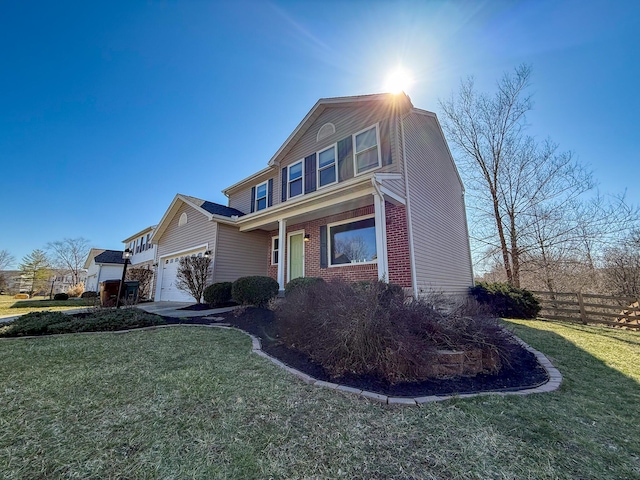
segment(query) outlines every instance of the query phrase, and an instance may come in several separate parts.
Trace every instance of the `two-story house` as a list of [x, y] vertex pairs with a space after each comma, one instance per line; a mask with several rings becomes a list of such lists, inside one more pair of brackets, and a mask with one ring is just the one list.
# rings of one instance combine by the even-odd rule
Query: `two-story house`
[[462, 183], [435, 114], [415, 108], [404, 93], [320, 99], [262, 170], [222, 191], [228, 198], [228, 207], [183, 195], [177, 195], [152, 236], [152, 242], [158, 244], [159, 264], [156, 300], [188, 299], [170, 287], [175, 277], [175, 264], [181, 256], [210, 252], [213, 257], [212, 282], [233, 280], [244, 275], [270, 275], [278, 281], [281, 289], [292, 279], [302, 276], [345, 279], [350, 281], [382, 279], [402, 286], [416, 297], [432, 291], [448, 294], [465, 294], [473, 279]]

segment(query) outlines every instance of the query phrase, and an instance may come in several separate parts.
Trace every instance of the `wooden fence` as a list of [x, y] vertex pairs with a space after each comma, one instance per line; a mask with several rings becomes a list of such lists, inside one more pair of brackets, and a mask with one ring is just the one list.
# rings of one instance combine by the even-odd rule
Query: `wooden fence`
[[587, 324], [591, 323], [604, 324], [623, 328], [640, 329], [640, 309], [638, 299], [627, 297], [619, 297], [579, 293], [568, 293], [533, 291], [542, 308], [539, 317], [548, 319]]

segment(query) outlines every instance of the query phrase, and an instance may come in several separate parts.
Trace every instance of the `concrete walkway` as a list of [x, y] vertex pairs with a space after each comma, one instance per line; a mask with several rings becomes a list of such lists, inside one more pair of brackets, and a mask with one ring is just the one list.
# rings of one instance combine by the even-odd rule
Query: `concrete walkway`
[[199, 317], [205, 317], [230, 311], [235, 309], [237, 307], [228, 307], [203, 310], [182, 310], [180, 309], [194, 304], [193, 302], [189, 303], [179, 302], [150, 302], [137, 305], [138, 308], [147, 312], [163, 316], [180, 318]]
[[[195, 303], [175, 302], [150, 302], [137, 305], [136, 307], [147, 312], [163, 316], [180, 318], [199, 317], [205, 317], [230, 311], [237, 307], [230, 307], [202, 310], [179, 310]], [[91, 308], [74, 308], [67, 310], [61, 312], [65, 314], [70, 314], [83, 313], [91, 310]], [[0, 324], [15, 320], [24, 314], [18, 315], [10, 315], [0, 316]]]

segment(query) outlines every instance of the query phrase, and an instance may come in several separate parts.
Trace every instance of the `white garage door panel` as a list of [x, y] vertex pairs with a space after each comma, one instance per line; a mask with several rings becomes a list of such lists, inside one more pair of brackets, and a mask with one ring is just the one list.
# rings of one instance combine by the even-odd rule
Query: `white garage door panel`
[[181, 257], [201, 254], [205, 251], [204, 249], [169, 257], [164, 257], [162, 260], [162, 275], [160, 297], [160, 301], [193, 302], [196, 300], [189, 294], [181, 290], [176, 287], [176, 277], [179, 264], [179, 260]]

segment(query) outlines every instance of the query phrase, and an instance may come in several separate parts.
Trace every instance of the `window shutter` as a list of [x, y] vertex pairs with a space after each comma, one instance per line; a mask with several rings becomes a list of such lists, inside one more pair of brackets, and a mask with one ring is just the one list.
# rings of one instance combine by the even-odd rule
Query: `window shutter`
[[352, 137], [350, 136], [337, 142], [338, 152], [338, 181], [340, 182], [353, 177], [354, 175], [353, 154], [352, 141]]
[[391, 118], [386, 118], [380, 122], [379, 126], [380, 132], [380, 144], [381, 162], [383, 166], [391, 164], [393, 160], [392, 156], [391, 145]]
[[304, 158], [304, 162], [305, 174], [305, 193], [309, 193], [316, 190], [316, 177], [317, 179], [316, 170], [316, 155], [315, 153]]
[[256, 189], [256, 188], [254, 185], [251, 190], [251, 204], [250, 211], [252, 214], [255, 210]]
[[273, 204], [273, 178], [272, 178], [268, 180], [268, 188], [267, 197], [268, 207], [271, 207]]
[[323, 224], [320, 228], [320, 268], [327, 268], [328, 266], [327, 230], [327, 226]]
[[283, 167], [281, 173], [281, 201], [284, 202], [287, 200], [287, 167]]

